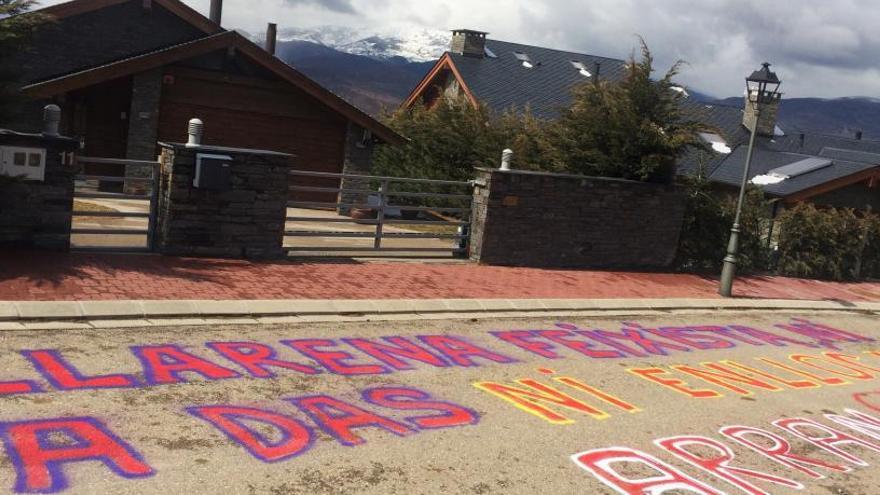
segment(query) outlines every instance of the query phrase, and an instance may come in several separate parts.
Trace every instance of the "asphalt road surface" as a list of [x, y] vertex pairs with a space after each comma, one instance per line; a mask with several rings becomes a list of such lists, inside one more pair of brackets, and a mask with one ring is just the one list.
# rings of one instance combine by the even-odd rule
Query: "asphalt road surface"
[[872, 495], [880, 493], [880, 346], [877, 316], [846, 314], [705, 313], [626, 318], [597, 318], [409, 321], [213, 327], [9, 332], [2, 334], [0, 401], [0, 491], [30, 493], [123, 494], [435, 494], [790, 493]]

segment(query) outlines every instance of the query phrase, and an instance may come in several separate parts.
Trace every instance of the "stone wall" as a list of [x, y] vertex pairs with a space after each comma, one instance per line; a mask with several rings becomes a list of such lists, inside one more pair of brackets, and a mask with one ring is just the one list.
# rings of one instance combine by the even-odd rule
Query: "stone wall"
[[[161, 143], [161, 166], [156, 247], [164, 255], [194, 255], [227, 258], [269, 259], [283, 257], [283, 235], [286, 215], [287, 181], [290, 159], [289, 155], [267, 151], [238, 149], [208, 146], [189, 148], [183, 145]], [[197, 153], [232, 156], [232, 189], [227, 191], [217, 191], [195, 188], [193, 184]]]
[[675, 257], [681, 229], [685, 203], [684, 193], [678, 187], [621, 180], [545, 173], [478, 169], [472, 225], [471, 258], [486, 264], [545, 267], [586, 268], [663, 268], [669, 266]]
[[[370, 138], [365, 141], [364, 129], [349, 122], [346, 135], [345, 154], [343, 169], [343, 174], [370, 175], [373, 153], [375, 146]], [[355, 192], [371, 190], [370, 179], [350, 178], [341, 179], [341, 188], [346, 190], [339, 194], [339, 203], [345, 205], [350, 204], [363, 205], [367, 204], [370, 193], [366, 192]], [[352, 207], [342, 206], [338, 208], [339, 215], [350, 215]]]
[[24, 134], [0, 130], [0, 147], [8, 146], [46, 149], [45, 181], [11, 181], [5, 177], [0, 177], [0, 248], [38, 248], [56, 250], [68, 250], [70, 246], [71, 216], [73, 205], [75, 165], [74, 154], [79, 145], [76, 140], [60, 137], [49, 137], [38, 134]]
[[[155, 161], [157, 154], [156, 146], [158, 131], [160, 101], [162, 89], [162, 69], [156, 69], [146, 72], [135, 74], [132, 79], [132, 98], [129, 118], [126, 159]], [[126, 165], [125, 177], [150, 177], [152, 173], [152, 167], [144, 165]], [[124, 183], [124, 193], [129, 194], [145, 194], [149, 188], [147, 183], [140, 181], [130, 181]]]

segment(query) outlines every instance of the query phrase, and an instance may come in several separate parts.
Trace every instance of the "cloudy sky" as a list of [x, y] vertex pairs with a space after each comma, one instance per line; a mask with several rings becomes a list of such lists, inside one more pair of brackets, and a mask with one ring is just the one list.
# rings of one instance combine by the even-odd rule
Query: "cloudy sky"
[[[785, 93], [791, 97], [880, 96], [880, 0], [468, 0], [225, 0], [224, 26], [259, 33], [268, 21], [278, 22], [280, 28], [304, 28], [327, 25], [376, 28], [383, 33], [394, 27], [422, 27], [434, 29], [467, 28], [489, 31], [493, 38], [620, 58], [628, 57], [636, 41], [635, 34], [642, 34], [654, 52], [660, 67], [665, 68], [679, 58], [690, 62], [679, 80], [695, 89], [718, 96], [742, 95], [745, 76], [766, 60], [772, 62], [783, 79]], [[207, 12], [210, 0], [184, 0], [200, 12]], [[43, 4], [61, 3], [51, 0]]]

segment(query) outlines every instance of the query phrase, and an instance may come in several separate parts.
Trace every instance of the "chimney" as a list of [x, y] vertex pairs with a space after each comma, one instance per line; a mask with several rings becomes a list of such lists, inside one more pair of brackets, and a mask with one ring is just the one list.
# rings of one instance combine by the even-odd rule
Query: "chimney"
[[450, 51], [456, 54], [483, 59], [486, 55], [486, 36], [490, 33], [464, 29], [452, 30], [453, 34]]
[[855, 139], [860, 141], [861, 140], [863, 139], [863, 131], [859, 130], [855, 132]]
[[265, 43], [265, 50], [272, 55], [276, 55], [277, 33], [277, 24], [273, 23], [269, 23], [267, 29]]
[[777, 74], [770, 69], [771, 63], [764, 62], [761, 69], [754, 72], [746, 79], [748, 87], [745, 96], [745, 101], [743, 125], [751, 131], [755, 131], [758, 135], [773, 138], [776, 134], [777, 121], [782, 95], [779, 91], [782, 81], [778, 78]]
[[781, 101], [781, 94], [777, 94], [770, 102], [764, 102], [759, 105], [760, 109], [760, 114], [757, 110], [756, 104], [749, 99], [749, 95], [745, 95], [745, 104], [743, 125], [751, 131], [756, 124], [758, 136], [771, 137], [775, 136], [775, 131], [777, 124], [778, 114]]
[[211, 0], [210, 7], [210, 20], [216, 24], [220, 25], [222, 20], [223, 0]]

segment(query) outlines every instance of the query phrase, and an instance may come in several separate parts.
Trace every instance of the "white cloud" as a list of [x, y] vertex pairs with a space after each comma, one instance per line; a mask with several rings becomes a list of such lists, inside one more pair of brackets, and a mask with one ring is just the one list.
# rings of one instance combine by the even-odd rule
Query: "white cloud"
[[[467, 2], [441, 0], [225, 0], [224, 25], [260, 33], [268, 22], [277, 22], [282, 29], [334, 25], [351, 26], [385, 32], [398, 26], [415, 26], [435, 29], [468, 28], [490, 31], [490, 37], [620, 58], [627, 57], [636, 44], [636, 33], [645, 37], [662, 71], [679, 58], [689, 62], [679, 79], [694, 89], [721, 96], [741, 95], [744, 77], [766, 60], [772, 62], [783, 81], [787, 96], [880, 96], [880, 18], [880, 3], [875, 0], [775, 0], [581, 0], [471, 0]], [[184, 0], [200, 12], [207, 12], [210, 0]]]

